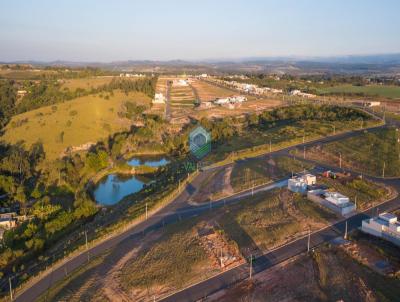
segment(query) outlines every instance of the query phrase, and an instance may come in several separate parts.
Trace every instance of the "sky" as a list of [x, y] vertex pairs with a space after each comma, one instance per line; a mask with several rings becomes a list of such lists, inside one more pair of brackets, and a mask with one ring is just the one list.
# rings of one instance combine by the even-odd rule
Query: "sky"
[[329, 56], [371, 54], [400, 53], [400, 1], [395, 0], [200, 0], [9, 0], [0, 0], [0, 61], [31, 60], [45, 61], [64, 60], [68, 61], [103, 62], [126, 60], [185, 60], [228, 59], [250, 57], [301, 56]]

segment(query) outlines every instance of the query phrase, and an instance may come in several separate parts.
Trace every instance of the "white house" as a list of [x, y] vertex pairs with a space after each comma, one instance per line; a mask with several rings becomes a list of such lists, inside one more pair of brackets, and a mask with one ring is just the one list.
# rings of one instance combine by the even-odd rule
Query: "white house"
[[178, 79], [180, 80], [174, 80], [173, 82], [173, 86], [183, 87], [188, 86], [188, 81], [183, 79]]
[[155, 104], [164, 104], [166, 100], [166, 99], [162, 93], [155, 93], [155, 96], [152, 102]]
[[247, 99], [245, 96], [232, 96], [234, 97], [230, 97], [229, 100], [232, 103], [242, 103], [248, 100]]
[[303, 180], [305, 179], [296, 177], [288, 180], [288, 189], [293, 192], [295, 193], [299, 193], [304, 194], [307, 192], [307, 183]]
[[385, 212], [376, 217], [364, 220], [362, 222], [361, 230], [366, 233], [385, 239], [399, 246], [400, 246], [400, 223], [398, 220], [397, 216], [390, 213]]
[[316, 96], [316, 95], [308, 93], [301, 92], [300, 90], [295, 89], [290, 92], [290, 95], [302, 97], [307, 98], [315, 98]]
[[307, 192], [307, 198], [312, 201], [318, 203], [323, 206], [343, 216], [351, 213], [356, 210], [355, 203], [350, 202], [349, 198], [337, 192], [332, 192], [326, 191], [322, 189], [312, 190]]
[[348, 197], [341, 194], [342, 193], [334, 192], [325, 192], [325, 199], [330, 202], [338, 206], [338, 205], [342, 205], [350, 202], [349, 198]]
[[307, 185], [310, 186], [315, 185], [316, 183], [316, 176], [311, 174], [306, 174], [302, 176], [302, 178]]
[[230, 99], [228, 98], [219, 98], [215, 100], [214, 103], [218, 105], [222, 105], [230, 103]]

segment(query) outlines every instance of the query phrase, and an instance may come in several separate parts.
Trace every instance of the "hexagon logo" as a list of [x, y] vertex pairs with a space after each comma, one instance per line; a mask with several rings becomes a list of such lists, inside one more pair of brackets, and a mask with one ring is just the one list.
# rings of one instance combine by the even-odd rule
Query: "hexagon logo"
[[189, 137], [189, 145], [191, 153], [198, 159], [201, 159], [211, 151], [211, 136], [208, 131], [206, 131], [203, 127], [199, 126], [190, 132]]

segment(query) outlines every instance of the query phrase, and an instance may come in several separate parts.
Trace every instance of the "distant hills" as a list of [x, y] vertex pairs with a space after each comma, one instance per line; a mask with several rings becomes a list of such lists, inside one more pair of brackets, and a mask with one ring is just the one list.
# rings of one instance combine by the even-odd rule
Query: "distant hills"
[[214, 59], [193, 61], [177, 60], [164, 61], [148, 60], [132, 60], [108, 62], [79, 62], [65, 61], [61, 60], [48, 62], [44, 61], [25, 61], [3, 62], [3, 64], [30, 64], [36, 66], [49, 66], [82, 67], [86, 66], [95, 67], [113, 70], [153, 72], [198, 72], [221, 73], [241, 72], [248, 73], [276, 73], [281, 74], [285, 73], [296, 74], [325, 73], [368, 74], [400, 74], [400, 53], [396, 54], [357, 55], [322, 57], [252, 57], [232, 59]]

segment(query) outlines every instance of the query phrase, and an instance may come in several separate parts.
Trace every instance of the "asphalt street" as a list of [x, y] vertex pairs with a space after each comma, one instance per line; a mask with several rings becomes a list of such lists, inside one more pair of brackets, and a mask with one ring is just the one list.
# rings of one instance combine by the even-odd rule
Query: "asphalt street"
[[[63, 264], [58, 266], [51, 271], [44, 275], [22, 291], [18, 292], [15, 301], [33, 301], [39, 296], [44, 293], [53, 285], [74, 270], [86, 264], [88, 260], [88, 254], [92, 257], [103, 253], [125, 240], [139, 240], [148, 232], [178, 220], [198, 215], [205, 211], [209, 211], [216, 207], [220, 207], [226, 204], [237, 202], [251, 194], [251, 190], [241, 193], [212, 204], [211, 209], [209, 204], [197, 206], [189, 205], [187, 201], [193, 192], [206, 177], [216, 169], [220, 169], [224, 167], [216, 167], [202, 171], [183, 191], [176, 199], [155, 214], [144, 221], [116, 236], [95, 246], [90, 247], [88, 251], [67, 259]], [[246, 277], [248, 273], [248, 265], [243, 265], [239, 267], [177, 293], [163, 300], [166, 301], [194, 301], [229, 285]], [[254, 264], [254, 271], [258, 272], [305, 251], [308, 238], [303, 238], [257, 258]], [[343, 233], [344, 227], [344, 222], [340, 222], [328, 228], [312, 234], [311, 239], [312, 247], [332, 239]], [[259, 157], [266, 157], [276, 155], [282, 155], [297, 147], [310, 147], [314, 145], [347, 138], [358, 134], [361, 130], [324, 138], [311, 142], [294, 146]], [[369, 213], [355, 215], [348, 220], [349, 226], [349, 231], [361, 225], [361, 220], [377, 211], [373, 208]], [[389, 210], [400, 207], [400, 199], [396, 198], [378, 207], [380, 211]], [[255, 189], [254, 194], [261, 190], [271, 189], [271, 185], [265, 185]]]

